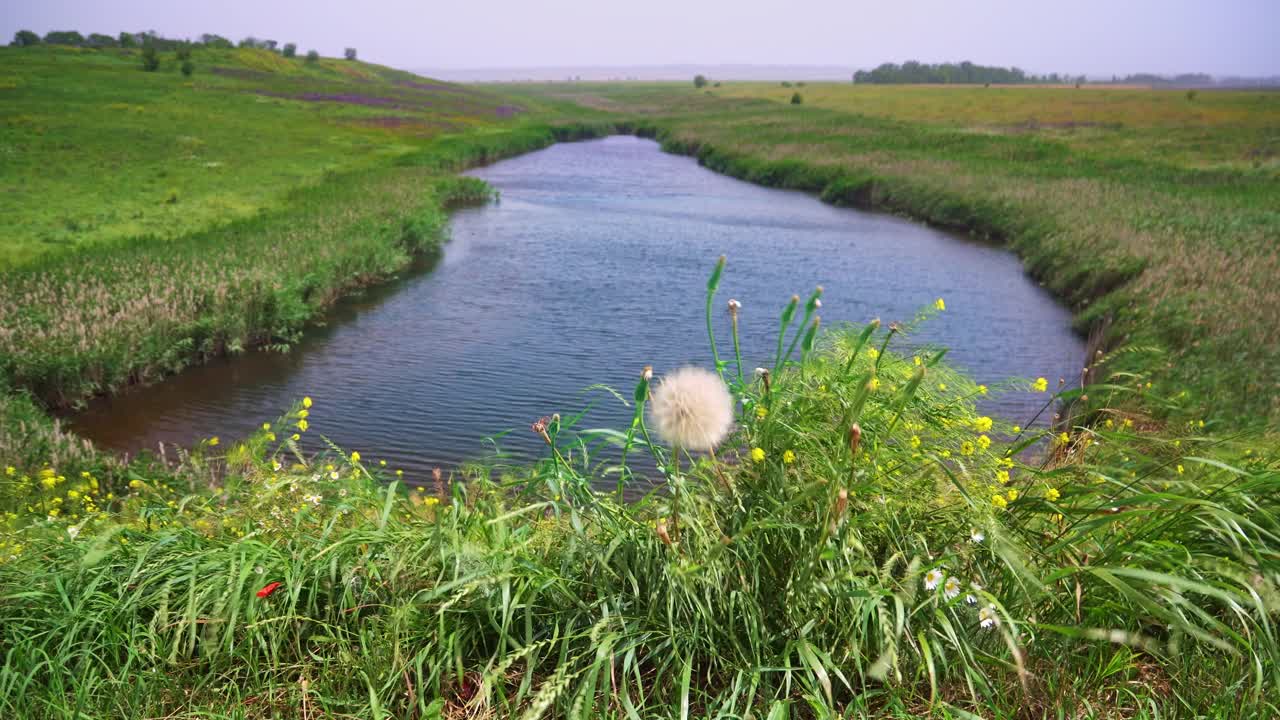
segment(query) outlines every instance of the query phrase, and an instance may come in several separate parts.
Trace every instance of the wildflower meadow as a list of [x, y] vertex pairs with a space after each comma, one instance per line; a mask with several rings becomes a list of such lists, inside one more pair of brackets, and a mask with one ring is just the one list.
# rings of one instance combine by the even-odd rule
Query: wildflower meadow
[[[636, 368], [636, 386], [618, 394], [633, 410], [633, 422], [622, 428], [577, 428], [570, 407], [530, 423], [547, 448], [537, 463], [501, 473], [474, 466], [410, 485], [393, 469], [353, 448], [303, 455], [297, 443], [323, 406], [307, 398], [245, 439], [209, 439], [187, 453], [106, 476], [68, 466], [6, 471], [6, 522], [0, 538], [0, 709], [16, 717], [854, 717], [869, 716], [1026, 717], [1052, 707], [1073, 717], [1263, 717], [1276, 712], [1280, 468], [1275, 457], [1188, 425], [1153, 433], [1122, 413], [1090, 426], [1014, 424], [977, 413], [978, 398], [1014, 388], [1041, 393], [1047, 413], [1079, 394], [1106, 391], [1031, 378], [1003, 388], [979, 386], [946, 365], [942, 347], [899, 354], [894, 345], [921, 323], [947, 322], [944, 298], [906, 324], [822, 327], [820, 289], [767, 311], [766, 299], [717, 297], [722, 258], [707, 287], [707, 327], [713, 338], [754, 322], [778, 327], [778, 352], [771, 367], [747, 368], [736, 353], [704, 368]], [[651, 473], [664, 480], [635, 501], [622, 492]]]

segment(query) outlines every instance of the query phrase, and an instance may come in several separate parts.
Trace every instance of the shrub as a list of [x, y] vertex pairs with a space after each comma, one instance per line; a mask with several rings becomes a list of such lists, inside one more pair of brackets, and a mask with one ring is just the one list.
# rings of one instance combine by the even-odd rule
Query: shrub
[[1195, 100], [1197, 96], [1197, 90], [1193, 89], [1186, 90], [1185, 96], [1187, 101], [1191, 102]]
[[306, 58], [306, 62], [310, 64], [317, 64], [320, 58], [318, 51], [312, 49], [307, 52]]
[[344, 56], [346, 60], [353, 61], [357, 59], [357, 48], [349, 47], [344, 49]]
[[789, 88], [792, 87], [792, 83], [788, 81], [781, 81], [781, 86], [785, 88]]
[[181, 71], [183, 75], [189, 77], [193, 74], [195, 67], [194, 63], [189, 59], [183, 61], [180, 67]]
[[707, 79], [704, 75], [698, 74], [694, 76], [693, 83], [696, 88], [701, 88], [705, 87], [708, 83]]
[[141, 59], [142, 67], [146, 72], [153, 72], [159, 69], [160, 64], [160, 60], [155, 46], [150, 43], [143, 47]]
[[294, 58], [296, 55], [297, 45], [294, 43], [286, 43], [283, 47], [282, 53], [284, 57], [289, 58]]
[[20, 30], [15, 33], [14, 38], [10, 45], [16, 47], [24, 47], [37, 45], [41, 43], [41, 39], [39, 35], [29, 30]]
[[795, 105], [799, 105], [803, 103], [803, 97], [799, 92], [795, 92], [791, 97], [790, 104]]
[[175, 53], [177, 59], [181, 61], [189, 61], [192, 56], [192, 46], [188, 43], [182, 43], [176, 48]]

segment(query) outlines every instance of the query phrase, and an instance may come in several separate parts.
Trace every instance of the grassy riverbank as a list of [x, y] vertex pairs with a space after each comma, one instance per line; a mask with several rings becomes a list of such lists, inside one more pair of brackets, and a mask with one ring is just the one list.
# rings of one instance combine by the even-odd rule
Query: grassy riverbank
[[[1156, 438], [1118, 412], [1104, 425], [1048, 438], [1048, 458], [1032, 462], [1017, 450], [1039, 438], [975, 413], [974, 400], [987, 391], [942, 365], [939, 354], [896, 356], [892, 339], [911, 326], [820, 332], [809, 303], [788, 305], [781, 324], [798, 362], [766, 379], [726, 363], [726, 377], [741, 413], [716, 458], [675, 460], [645, 416], [660, 395], [643, 378], [634, 390], [636, 421], [628, 431], [591, 433], [592, 441], [625, 446], [633, 462], [656, 463], [670, 474], [670, 489], [631, 504], [598, 490], [600, 480], [629, 477], [628, 466], [594, 466], [564, 413], [535, 425], [549, 446], [542, 461], [497, 479], [480, 469], [438, 480], [435, 486], [409, 491], [376, 458], [337, 448], [317, 458], [300, 456], [293, 441], [324, 408], [305, 401], [243, 442], [206, 442], [166, 467], [134, 465], [124, 485], [55, 466], [5, 485], [14, 513], [0, 537], [0, 709], [16, 717], [836, 717], [972, 717], [1252, 717], [1273, 715], [1280, 645], [1273, 626], [1280, 608], [1280, 458], [1188, 428]], [[1051, 404], [1056, 398], [1044, 382], [1028, 382]], [[778, 325], [754, 310], [743, 321]]]
[[126, 51], [74, 52], [68, 49], [6, 49], [5, 138], [4, 210], [14, 229], [0, 244], [7, 265], [0, 279], [0, 384], [31, 394], [44, 405], [61, 406], [132, 383], [149, 381], [207, 357], [263, 345], [285, 347], [339, 295], [398, 272], [415, 256], [433, 253], [442, 240], [448, 206], [489, 197], [482, 183], [452, 176], [461, 168], [548, 145], [566, 132], [510, 116], [518, 109], [496, 96], [358, 62], [286, 60], [266, 51], [205, 51], [196, 55], [202, 72], [188, 81], [172, 70], [144, 74]]
[[[1183, 92], [1136, 89], [873, 87], [826, 83], [796, 88], [746, 83], [727, 83], [704, 91], [677, 84], [592, 84], [508, 86], [503, 91], [578, 106], [581, 111], [634, 121], [658, 136], [669, 150], [696, 155], [707, 167], [758, 183], [813, 191], [829, 201], [876, 207], [1001, 240], [1022, 256], [1029, 270], [1076, 311], [1080, 328], [1099, 331], [1114, 354], [1107, 367], [1131, 387], [1177, 388], [1187, 393], [1176, 417], [1207, 415], [1222, 427], [1257, 427], [1280, 422], [1280, 314], [1271, 310], [1280, 303], [1280, 253], [1280, 92]], [[805, 98], [802, 106], [788, 104], [796, 90]], [[1152, 414], [1167, 415], [1168, 408], [1147, 406]]]

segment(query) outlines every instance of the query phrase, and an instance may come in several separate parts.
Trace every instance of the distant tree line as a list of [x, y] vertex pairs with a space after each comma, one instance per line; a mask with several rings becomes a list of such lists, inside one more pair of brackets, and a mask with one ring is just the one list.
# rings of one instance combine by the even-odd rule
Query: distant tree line
[[[43, 37], [29, 30], [19, 30], [9, 45], [16, 47], [25, 47], [46, 44], [93, 48], [150, 48], [152, 52], [185, 52], [184, 62], [190, 62], [190, 48], [230, 49], [235, 47], [261, 49], [280, 53], [285, 57], [294, 58], [297, 54], [297, 46], [294, 42], [281, 45], [275, 40], [258, 38], [250, 36], [234, 43], [228, 38], [215, 34], [203, 34], [195, 41], [162, 37], [153, 30], [138, 32], [122, 32], [115, 36], [96, 33], [85, 36], [76, 31], [51, 31]], [[309, 63], [319, 61], [318, 51], [310, 50], [305, 57]], [[356, 48], [346, 48], [344, 55], [350, 60], [356, 59]]]
[[1030, 74], [1017, 67], [984, 66], [967, 61], [952, 63], [931, 64], [910, 60], [901, 64], [885, 63], [872, 70], [860, 70], [853, 74], [853, 82], [860, 84], [990, 84], [1058, 83], [1085, 83], [1085, 77], [1054, 73], [1042, 75]]
[[1172, 76], [1166, 76], [1150, 73], [1129, 74], [1123, 77], [1113, 76], [1111, 82], [1122, 84], [1150, 85], [1195, 86], [1213, 85], [1215, 82], [1212, 76], [1202, 73], [1185, 73]]

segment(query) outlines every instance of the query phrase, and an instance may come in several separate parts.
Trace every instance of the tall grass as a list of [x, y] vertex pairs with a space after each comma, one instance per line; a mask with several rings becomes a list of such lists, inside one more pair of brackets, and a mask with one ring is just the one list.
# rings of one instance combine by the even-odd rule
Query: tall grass
[[[300, 457], [291, 435], [306, 432], [310, 400], [241, 443], [206, 444], [166, 466], [134, 467], [127, 488], [49, 471], [5, 480], [13, 510], [0, 551], [0, 711], [16, 717], [835, 717], [937, 713], [953, 716], [1262, 716], [1276, 712], [1280, 465], [1254, 448], [1199, 435], [1198, 424], [1158, 434], [1118, 412], [1103, 422], [1043, 436], [976, 414], [974, 400], [989, 391], [945, 366], [941, 348], [900, 356], [892, 348], [915, 325], [821, 330], [815, 304], [792, 301], [779, 322], [745, 305], [735, 322], [776, 324], [781, 332], [778, 370], [738, 376], [728, 358], [721, 364], [739, 408], [736, 429], [714, 456], [677, 456], [653, 435], [645, 414], [650, 381], [637, 370], [632, 429], [574, 429], [567, 413], [535, 424], [548, 446], [544, 459], [499, 477], [475, 467], [426, 488], [405, 488], [375, 460], [335, 448], [319, 457]], [[600, 488], [647, 466], [659, 467], [666, 484], [631, 504]], [[935, 307], [915, 321], [946, 321]], [[1039, 381], [1047, 406], [1061, 397]], [[632, 468], [614, 465], [621, 444]], [[726, 326], [717, 311], [708, 331]]]

